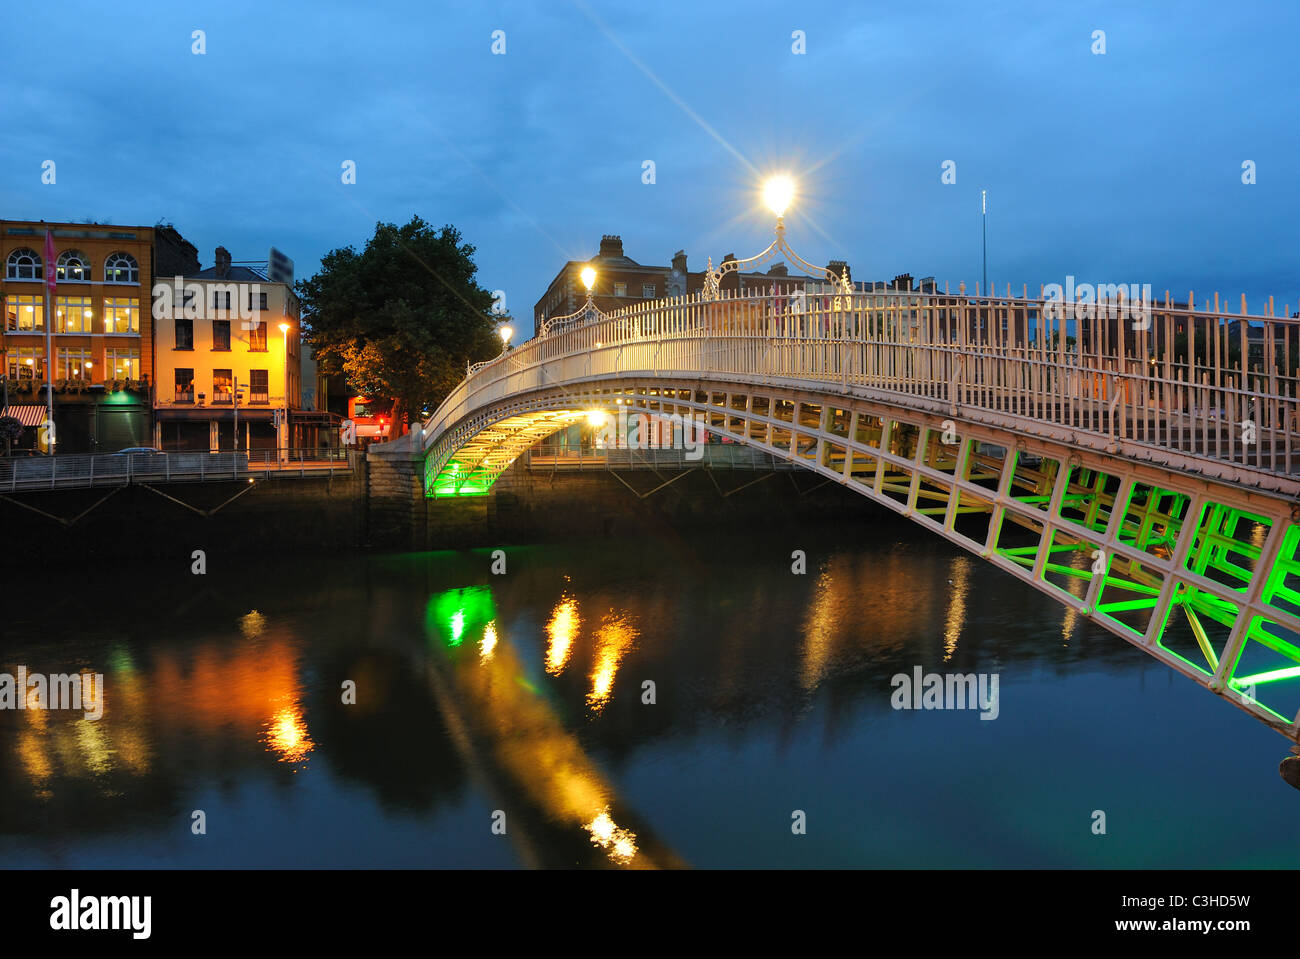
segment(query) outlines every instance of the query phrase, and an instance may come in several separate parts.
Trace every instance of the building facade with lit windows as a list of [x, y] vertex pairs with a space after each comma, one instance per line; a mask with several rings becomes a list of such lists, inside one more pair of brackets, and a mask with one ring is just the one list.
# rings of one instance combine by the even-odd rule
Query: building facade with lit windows
[[[10, 412], [28, 427], [18, 447], [27, 450], [39, 442], [36, 427], [46, 419], [46, 363], [53, 363], [56, 453], [113, 452], [122, 448], [149, 444], [151, 433], [151, 391], [153, 380], [151, 289], [157, 261], [183, 265], [186, 243], [172, 227], [120, 226], [103, 224], [0, 220], [0, 293], [3, 297], [4, 327], [0, 350], [0, 368]], [[53, 357], [46, 357], [46, 290], [45, 233], [51, 231], [55, 252], [56, 285], [51, 313]]]
[[160, 277], [154, 304], [156, 383], [154, 444], [165, 450], [214, 451], [238, 450], [264, 454], [302, 444], [294, 424], [301, 411], [300, 307], [290, 284], [270, 281], [265, 263], [234, 263], [225, 247], [217, 247], [214, 266], [182, 277]]

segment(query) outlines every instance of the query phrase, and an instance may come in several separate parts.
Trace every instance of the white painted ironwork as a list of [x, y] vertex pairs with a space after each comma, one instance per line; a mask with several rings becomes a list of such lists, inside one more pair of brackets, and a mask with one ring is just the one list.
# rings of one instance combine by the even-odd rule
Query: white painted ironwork
[[[1155, 304], [1141, 304], [1149, 315], [1138, 325], [1120, 317], [1120, 301], [1104, 300], [1080, 320], [1059, 315], [1052, 300], [890, 291], [798, 296], [795, 290], [775, 289], [649, 300], [556, 329], [474, 369], [417, 433], [415, 440], [426, 451], [446, 430], [477, 409], [532, 389], [614, 374], [643, 373], [663, 377], [718, 376], [749, 384], [833, 385], [843, 393], [886, 398], [902, 407], [938, 411], [1291, 496], [1300, 496], [1296, 423], [1300, 409], [1296, 355], [1300, 347], [1300, 320], [1288, 316], [1232, 314]], [[1248, 365], [1228, 362], [1230, 337]]]
[[569, 314], [550, 318], [542, 324], [536, 335], [541, 338], [556, 332], [576, 326], [604, 319], [608, 316], [595, 305], [592, 293], [589, 290], [585, 303], [580, 309]]
[[724, 260], [715, 271], [709, 257], [702, 296], [706, 300], [717, 300], [721, 291], [721, 280], [727, 273], [738, 272], [759, 267], [775, 260], [780, 253], [784, 253], [789, 260], [809, 274], [831, 282], [840, 294], [851, 294], [853, 289], [845, 269], [838, 275], [829, 269], [813, 265], [798, 255], [786, 240], [783, 216], [778, 216], [775, 227], [775, 238], [766, 249], [752, 257], [741, 260]]

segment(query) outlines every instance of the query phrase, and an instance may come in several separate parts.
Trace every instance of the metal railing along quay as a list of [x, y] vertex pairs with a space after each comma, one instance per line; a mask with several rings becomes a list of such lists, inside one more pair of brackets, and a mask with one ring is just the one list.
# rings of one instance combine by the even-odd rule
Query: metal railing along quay
[[296, 449], [270, 449], [235, 452], [176, 452], [0, 457], [0, 491], [118, 486], [141, 482], [214, 482], [275, 476], [285, 478], [327, 476], [352, 470], [353, 462], [348, 450]]

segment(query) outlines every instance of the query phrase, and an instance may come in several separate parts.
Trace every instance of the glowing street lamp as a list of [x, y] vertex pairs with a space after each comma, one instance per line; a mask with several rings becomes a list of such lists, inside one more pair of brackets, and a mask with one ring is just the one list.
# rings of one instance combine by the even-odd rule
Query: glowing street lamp
[[774, 240], [761, 253], [743, 260], [725, 259], [715, 271], [709, 257], [702, 295], [707, 301], [719, 298], [722, 278], [727, 273], [754, 269], [782, 254], [809, 274], [830, 281], [838, 295], [851, 295], [853, 291], [846, 272], [838, 275], [826, 268], [813, 265], [802, 258], [789, 245], [785, 236], [784, 214], [793, 202], [797, 191], [795, 181], [789, 175], [781, 174], [769, 178], [762, 187], [763, 201], [776, 216]]
[[501, 339], [503, 346], [502, 348], [504, 353], [513, 334], [513, 328], [508, 325], [503, 325], [498, 327], [497, 332]]
[[795, 183], [788, 175], [777, 175], [766, 181], [763, 191], [764, 202], [780, 220], [794, 199]]
[[604, 316], [594, 303], [594, 285], [597, 278], [597, 272], [589, 263], [579, 271], [579, 277], [586, 290], [586, 300], [583, 306], [573, 313], [562, 316], [552, 318], [542, 325], [538, 333], [539, 336], [546, 336], [552, 329], [584, 321], [593, 313], [599, 316]]

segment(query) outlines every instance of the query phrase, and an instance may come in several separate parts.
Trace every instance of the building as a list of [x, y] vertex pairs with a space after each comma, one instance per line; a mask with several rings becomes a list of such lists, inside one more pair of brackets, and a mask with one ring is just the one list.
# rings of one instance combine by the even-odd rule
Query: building
[[302, 436], [300, 306], [290, 283], [270, 281], [266, 261], [234, 263], [225, 247], [217, 247], [213, 267], [185, 275], [159, 278], [154, 304], [156, 384], [154, 411], [156, 421], [154, 443], [162, 449], [209, 451], [247, 450], [256, 453], [316, 444], [315, 436], [305, 442]]
[[36, 430], [46, 416], [45, 233], [51, 231], [55, 252], [56, 287], [52, 306], [55, 453], [112, 452], [126, 447], [148, 445], [151, 437], [151, 393], [155, 378], [152, 345], [151, 288], [158, 262], [183, 266], [194, 249], [170, 225], [157, 227], [0, 220], [0, 263], [5, 264], [0, 289], [4, 304], [4, 327], [0, 347], [0, 365], [11, 413], [28, 426], [18, 448], [30, 448], [40, 442]]

